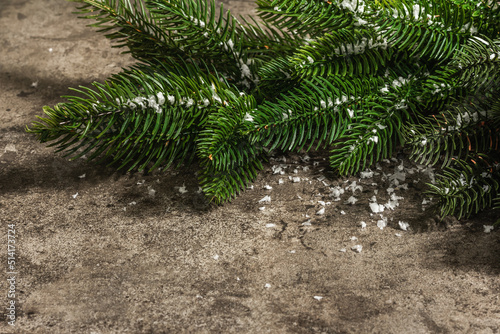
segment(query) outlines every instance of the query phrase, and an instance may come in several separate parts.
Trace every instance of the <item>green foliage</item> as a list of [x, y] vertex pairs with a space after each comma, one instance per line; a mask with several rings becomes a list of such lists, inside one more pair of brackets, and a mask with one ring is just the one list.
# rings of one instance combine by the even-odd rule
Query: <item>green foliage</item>
[[442, 215], [466, 216], [492, 206], [500, 206], [500, 93], [500, 7], [495, 1], [423, 0], [257, 0], [258, 21], [251, 17], [235, 17], [211, 0], [72, 0], [80, 3], [79, 15], [87, 19], [118, 47], [122, 47], [139, 61], [136, 65], [91, 88], [81, 87], [63, 103], [43, 109], [46, 115], [27, 130], [74, 158], [86, 155], [90, 160], [105, 161], [120, 168], [147, 170], [176, 166], [196, 160], [200, 166], [199, 181], [206, 197], [217, 204], [229, 200], [254, 180], [268, 152], [275, 149], [290, 151], [326, 148], [330, 150], [330, 165], [341, 174], [355, 173], [393, 154], [396, 147], [404, 146], [412, 151], [411, 158], [420, 163], [441, 166], [443, 170], [436, 183], [429, 185], [428, 193], [439, 199]]

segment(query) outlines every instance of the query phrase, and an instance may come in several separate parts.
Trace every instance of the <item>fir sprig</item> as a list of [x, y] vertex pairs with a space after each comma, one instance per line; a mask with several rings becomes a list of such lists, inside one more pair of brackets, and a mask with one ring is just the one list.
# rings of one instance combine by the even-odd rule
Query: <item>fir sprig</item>
[[45, 115], [28, 130], [73, 158], [84, 156], [99, 161], [106, 161], [120, 168], [147, 170], [181, 165], [196, 158], [200, 167], [199, 182], [207, 198], [218, 204], [230, 200], [254, 180], [268, 152], [277, 149], [291, 151], [325, 148], [330, 149], [330, 166], [343, 174], [354, 173], [392, 155], [397, 146], [410, 147], [413, 161], [444, 167], [436, 185], [430, 185], [429, 192], [440, 200], [441, 213], [465, 216], [491, 206], [499, 196], [500, 90], [500, 5], [491, 1], [428, 0], [424, 1], [346, 0], [257, 0], [257, 10], [261, 21], [248, 17], [237, 18], [210, 0], [74, 0], [80, 3], [79, 15], [88, 19], [118, 47], [123, 47], [140, 63], [90, 88], [80, 88], [62, 104], [44, 108]]

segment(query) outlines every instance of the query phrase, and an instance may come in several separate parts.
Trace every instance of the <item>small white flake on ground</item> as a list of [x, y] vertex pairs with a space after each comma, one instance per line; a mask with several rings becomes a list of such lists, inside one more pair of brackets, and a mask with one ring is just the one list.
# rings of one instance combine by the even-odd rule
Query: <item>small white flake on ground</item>
[[292, 180], [295, 184], [296, 183], [300, 182], [301, 178], [300, 180], [300, 177], [293, 177]]
[[318, 211], [317, 210], [316, 215], [323, 215], [325, 212], [325, 208], [323, 207]]
[[138, 181], [137, 184], [137, 185], [141, 185], [145, 183], [145, 180], [140, 180], [142, 181]]
[[353, 194], [354, 194], [356, 190], [359, 190], [361, 192], [363, 191], [363, 187], [361, 185], [357, 185], [357, 182], [355, 181], [353, 181], [350, 185], [345, 188], [348, 190], [352, 190]]
[[384, 205], [376, 203], [377, 202], [373, 202], [368, 205], [370, 205], [370, 209], [375, 213], [383, 212], [385, 208]]
[[266, 207], [259, 207], [260, 212], [261, 211], [264, 211]]
[[302, 223], [303, 226], [311, 226], [312, 224], [311, 225], [311, 220], [310, 219]]
[[278, 182], [278, 184], [283, 184], [284, 182], [284, 180], [280, 178]]
[[342, 252], [346, 252], [347, 251], [346, 248], [342, 248], [338, 251]]
[[215, 260], [218, 260], [219, 259], [219, 255], [217, 254], [213, 256], [214, 261]]
[[273, 175], [274, 174], [280, 174], [278, 173], [282, 172], [282, 167], [278, 166], [272, 166]]
[[14, 144], [7, 144], [4, 149], [4, 152], [17, 152], [17, 150]]
[[152, 187], [148, 187], [148, 195], [152, 197], [154, 197], [156, 192]]
[[484, 233], [490, 233], [494, 228], [494, 226], [492, 225], [483, 225], [484, 231]]
[[266, 228], [272, 228], [276, 227], [276, 224], [272, 223], [268, 223], [267, 225], [266, 223]]
[[395, 233], [395, 236], [400, 237], [401, 237], [403, 236], [399, 233]]
[[264, 189], [268, 190], [272, 190], [273, 189], [272, 186], [268, 185], [266, 185], [265, 184]]
[[349, 239], [352, 241], [355, 241], [359, 239], [355, 236], [353, 236]]
[[79, 177], [81, 179], [86, 177], [86, 174], [83, 174], [77, 177]]
[[267, 283], [266, 283], [264, 287], [268, 289], [271, 288], [271, 284]]
[[354, 205], [358, 200], [353, 196], [352, 196], [348, 198], [346, 202], [346, 204], [350, 204]]
[[327, 204], [323, 201], [319, 200], [318, 203], [319, 204], [323, 206], [324, 206]]
[[410, 225], [409, 224], [409, 223], [401, 221], [398, 222], [400, 228], [405, 231], [407, 231]]
[[341, 215], [345, 215], [346, 214], [345, 211], [341, 210], [340, 213]]
[[293, 254], [297, 252], [294, 250], [291, 250], [288, 252]]
[[361, 220], [360, 225], [362, 229], [366, 228], [367, 225], [366, 222], [362, 221]]
[[185, 185], [183, 183], [183, 186], [179, 187], [178, 188], [178, 189], [181, 194], [187, 193], [188, 192]]
[[77, 191], [77, 193], [71, 196], [75, 199], [78, 195], [79, 195]]
[[133, 201], [129, 203], [127, 204], [129, 205], [134, 205], [138, 204], [134, 201]]
[[365, 171], [360, 173], [360, 177], [363, 178], [369, 178], [373, 177], [374, 173], [374, 172], [368, 169]]
[[387, 225], [387, 218], [383, 218], [383, 219], [377, 221], [377, 227], [379, 227], [382, 231]]
[[259, 203], [270, 203], [271, 201], [271, 197], [267, 195], [268, 196], [266, 196], [260, 200], [259, 199]]
[[321, 296], [314, 296], [313, 298], [319, 301], [320, 301], [324, 298]]
[[356, 246], [352, 246], [351, 249], [352, 250], [358, 253], [360, 253], [361, 252], [363, 247], [361, 246], [363, 245], [354, 245]]
[[296, 170], [295, 168], [293, 171], [294, 174], [297, 174], [298, 172], [297, 168]]

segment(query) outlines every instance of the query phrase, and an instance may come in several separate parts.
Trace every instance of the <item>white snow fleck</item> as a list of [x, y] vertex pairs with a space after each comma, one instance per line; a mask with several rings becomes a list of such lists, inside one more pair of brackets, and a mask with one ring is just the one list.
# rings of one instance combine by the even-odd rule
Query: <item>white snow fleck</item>
[[272, 166], [271, 168], [273, 172], [273, 174], [277, 174], [281, 172], [282, 171], [282, 167], [280, 166], [274, 165], [276, 166]]
[[253, 122], [254, 119], [253, 118], [249, 113], [246, 113], [244, 117], [244, 120], [249, 122]]
[[492, 225], [483, 225], [484, 231], [484, 233], [490, 233], [494, 228], [494, 226]]
[[338, 197], [336, 198], [341, 197], [339, 196], [345, 193], [343, 192], [345, 192], [343, 188], [339, 186], [335, 186], [337, 187], [331, 188], [332, 193], [331, 191], [331, 196], [334, 197]]
[[325, 297], [319, 296], [314, 296], [313, 298], [319, 301], [320, 301]]
[[77, 176], [81, 179], [86, 177], [86, 174], [85, 173], [79, 176]]
[[293, 177], [292, 180], [295, 184], [296, 183], [300, 182], [301, 178], [300, 180], [300, 177]]
[[261, 211], [264, 211], [266, 207], [259, 207], [260, 212]]
[[361, 192], [363, 191], [363, 187], [361, 185], [357, 185], [357, 182], [355, 181], [353, 181], [350, 185], [345, 188], [348, 190], [352, 190], [353, 194], [354, 194], [356, 190], [359, 190]]
[[134, 205], [138, 204], [134, 201], [133, 201], [129, 203], [127, 204], [129, 205]]
[[311, 226], [312, 224], [311, 225], [311, 220], [310, 219], [302, 223], [302, 226]]
[[377, 202], [373, 202], [369, 204], [371, 210], [375, 213], [383, 212], [385, 208], [384, 205], [376, 203]]
[[402, 234], [398, 233], [395, 233], [395, 236], [400, 237], [402, 237]]
[[347, 204], [351, 204], [353, 205], [359, 200], [354, 197], [354, 196], [350, 196], [352, 197], [349, 197], [345, 203]]
[[323, 201], [319, 200], [318, 203], [319, 204], [323, 206], [324, 206], [327, 204]]
[[349, 239], [352, 241], [356, 241], [359, 239], [355, 236], [353, 236]]
[[152, 197], [154, 197], [156, 192], [152, 187], [148, 187], [148, 195]]
[[263, 188], [267, 190], [272, 190], [273, 189], [272, 186], [268, 185], [265, 185]]
[[294, 250], [291, 250], [288, 252], [293, 254], [297, 252]]
[[346, 214], [345, 211], [341, 210], [340, 213], [341, 215], [345, 215]]
[[271, 284], [267, 283], [266, 283], [264, 287], [268, 289], [271, 288]]
[[276, 224], [272, 223], [268, 223], [267, 225], [266, 223], [266, 228], [272, 228], [276, 227]]
[[387, 218], [383, 218], [383, 219], [377, 221], [377, 227], [379, 227], [382, 231], [387, 225]]
[[284, 182], [284, 180], [280, 178], [278, 182], [278, 184], [283, 184]]
[[213, 256], [214, 261], [215, 260], [218, 260], [219, 258], [219, 254], [218, 256], [217, 254]]
[[77, 193], [71, 196], [75, 199], [78, 195], [79, 195], [77, 191]]
[[352, 250], [358, 253], [360, 253], [361, 252], [363, 247], [361, 246], [363, 245], [354, 245], [356, 246], [352, 246], [351, 249]]
[[369, 178], [373, 177], [374, 173], [374, 172], [368, 169], [365, 171], [360, 173], [360, 177], [363, 178]]
[[186, 193], [189, 191], [185, 188], [187, 187], [183, 184], [183, 186], [178, 188], [179, 192], [182, 194]]
[[323, 215], [325, 212], [325, 208], [324, 207], [322, 208], [318, 211], [317, 210], [316, 215]]
[[361, 221], [360, 224], [361, 228], [363, 229], [367, 227], [367, 225], [365, 221]]
[[4, 152], [17, 152], [17, 150], [14, 144], [7, 144], [4, 149]]
[[266, 196], [260, 200], [259, 199], [259, 203], [270, 203], [271, 201], [271, 197], [267, 195], [268, 196]]
[[398, 224], [401, 229], [405, 231], [407, 231], [410, 225], [409, 224], [409, 223], [401, 221], [399, 221]]
[[252, 78], [252, 74], [249, 67], [245, 64], [241, 64], [241, 73], [242, 77]]
[[346, 248], [343, 248], [338, 251], [342, 252], [346, 252]]

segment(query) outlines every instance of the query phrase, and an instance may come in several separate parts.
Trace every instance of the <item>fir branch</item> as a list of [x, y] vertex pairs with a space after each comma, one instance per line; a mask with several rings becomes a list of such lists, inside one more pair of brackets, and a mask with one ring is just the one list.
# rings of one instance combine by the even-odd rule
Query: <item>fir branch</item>
[[500, 164], [487, 156], [481, 155], [477, 155], [474, 159], [470, 158], [466, 160], [457, 160], [453, 166], [444, 170], [442, 175], [438, 175], [436, 184], [427, 184], [430, 188], [427, 194], [438, 198], [441, 216], [446, 216], [456, 214], [459, 218], [473, 214], [492, 206], [493, 199], [499, 195]]

